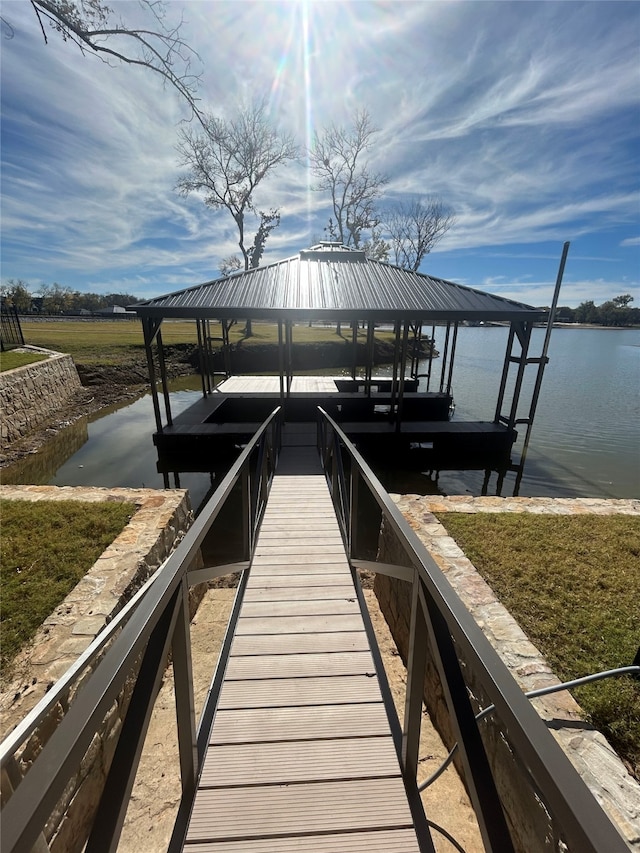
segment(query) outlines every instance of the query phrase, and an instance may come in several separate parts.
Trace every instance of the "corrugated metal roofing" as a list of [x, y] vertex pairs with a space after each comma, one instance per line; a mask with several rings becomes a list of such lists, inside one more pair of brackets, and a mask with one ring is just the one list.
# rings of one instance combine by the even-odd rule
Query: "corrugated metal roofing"
[[296, 320], [329, 318], [338, 319], [371, 319], [389, 321], [397, 319], [444, 320], [537, 320], [545, 314], [539, 309], [425, 274], [412, 272], [384, 262], [367, 259], [363, 252], [345, 249], [318, 248], [305, 251], [296, 256], [255, 269], [235, 274], [143, 302], [132, 307], [140, 316], [231, 319], [287, 319]]

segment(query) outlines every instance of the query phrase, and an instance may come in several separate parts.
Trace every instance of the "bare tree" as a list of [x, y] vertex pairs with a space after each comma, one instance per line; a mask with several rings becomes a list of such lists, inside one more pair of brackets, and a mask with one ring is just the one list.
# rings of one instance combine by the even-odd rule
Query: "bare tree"
[[279, 166], [296, 158], [299, 152], [292, 136], [276, 131], [268, 116], [266, 99], [241, 108], [235, 118], [227, 120], [207, 115], [204, 133], [188, 127], [181, 129], [178, 149], [182, 164], [189, 170], [178, 182], [177, 189], [184, 196], [196, 191], [204, 194], [204, 203], [215, 209], [225, 208], [231, 215], [238, 229], [238, 244], [247, 270], [251, 267], [251, 253], [246, 241], [245, 220], [248, 212], [261, 217], [261, 225], [268, 221], [272, 229], [277, 224], [278, 210], [273, 210], [268, 214], [257, 213], [254, 201], [254, 193], [263, 180]]
[[[178, 181], [177, 190], [185, 196], [193, 192], [204, 193], [204, 203], [215, 209], [226, 209], [234, 220], [238, 231], [238, 242], [245, 270], [259, 265], [269, 233], [280, 223], [280, 212], [275, 208], [266, 213], [256, 209], [254, 195], [263, 180], [280, 166], [297, 158], [298, 148], [292, 136], [278, 131], [268, 116], [267, 101], [263, 98], [239, 109], [235, 118], [227, 120], [210, 115], [205, 117], [203, 132], [190, 128], [181, 128], [178, 149], [182, 164], [189, 171]], [[248, 245], [246, 231], [246, 217], [249, 212], [260, 219], [252, 244]], [[250, 323], [246, 327], [250, 335]]]
[[237, 255], [231, 255], [221, 259], [218, 269], [223, 277], [227, 277], [235, 272], [243, 269], [243, 264], [241, 258]]
[[374, 137], [378, 131], [372, 124], [369, 113], [364, 109], [354, 112], [351, 126], [347, 128], [332, 124], [320, 134], [315, 133], [309, 156], [313, 173], [319, 179], [315, 189], [330, 193], [333, 215], [325, 229], [331, 239], [339, 240], [343, 245], [359, 248], [363, 240], [363, 232], [370, 232], [380, 224], [377, 212], [377, 203], [388, 180], [387, 176], [370, 170], [366, 155], [373, 145]]
[[[85, 54], [98, 56], [109, 64], [114, 61], [146, 68], [159, 75], [176, 90], [189, 105], [194, 115], [200, 118], [195, 95], [199, 77], [191, 72], [191, 62], [199, 56], [180, 35], [182, 20], [170, 25], [166, 19], [167, 4], [161, 0], [138, 0], [146, 15], [150, 25], [138, 28], [129, 26], [102, 0], [29, 0], [39, 23], [45, 43], [48, 43], [46, 23], [65, 40], [71, 42]], [[13, 27], [3, 16], [2, 21], [6, 37], [13, 37]]]
[[423, 202], [416, 199], [396, 205], [385, 215], [385, 223], [388, 233], [395, 263], [406, 269], [417, 271], [423, 259], [442, 238], [455, 222], [455, 217], [452, 211], [436, 197], [430, 197]]

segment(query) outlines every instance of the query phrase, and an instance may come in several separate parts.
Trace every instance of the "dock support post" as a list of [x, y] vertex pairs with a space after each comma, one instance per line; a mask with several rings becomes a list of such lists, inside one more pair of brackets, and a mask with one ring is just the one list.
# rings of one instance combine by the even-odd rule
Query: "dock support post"
[[[203, 398], [206, 398], [207, 394], [207, 384], [209, 379], [208, 368], [205, 358], [204, 343], [204, 335], [203, 328], [204, 321], [196, 318], [196, 324], [198, 344], [198, 351], [200, 368], [202, 391]], [[209, 392], [211, 390], [209, 386]]]
[[164, 400], [166, 417], [168, 426], [172, 426], [172, 418], [169, 392], [167, 383], [166, 366], [162, 341], [161, 330], [159, 327], [156, 337], [158, 349], [158, 353], [162, 388]]
[[447, 321], [444, 347], [442, 357], [442, 364], [440, 382], [440, 392], [443, 392], [449, 348], [449, 343], [451, 323]]
[[399, 397], [396, 415], [395, 432], [399, 434], [401, 429], [403, 409], [404, 381], [406, 369], [408, 345], [409, 325], [409, 321], [404, 321], [403, 329], [402, 342], [400, 365], [400, 372], [399, 389], [398, 393]]
[[144, 339], [152, 398], [154, 412], [157, 432], [161, 433], [163, 429], [156, 383], [155, 368], [153, 358], [152, 346], [153, 340], [160, 327], [161, 321], [154, 321], [150, 319], [142, 319]]

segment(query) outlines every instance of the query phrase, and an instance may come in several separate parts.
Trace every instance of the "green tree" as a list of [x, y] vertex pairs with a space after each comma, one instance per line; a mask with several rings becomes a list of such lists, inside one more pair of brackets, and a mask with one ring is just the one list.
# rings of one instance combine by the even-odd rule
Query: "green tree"
[[2, 285], [2, 294], [16, 309], [20, 313], [26, 313], [30, 311], [32, 299], [28, 283], [20, 279], [17, 280], [9, 279], [6, 285]]
[[575, 312], [575, 318], [577, 323], [596, 323], [598, 320], [598, 311], [592, 299], [579, 304]]
[[72, 309], [72, 290], [68, 287], [55, 282], [51, 285], [43, 285], [41, 291], [43, 298], [43, 309], [44, 313], [53, 314], [61, 314]]
[[634, 297], [630, 294], [626, 293], [613, 298], [612, 301], [613, 305], [617, 308], [625, 308], [630, 307], [630, 303], [634, 301]]

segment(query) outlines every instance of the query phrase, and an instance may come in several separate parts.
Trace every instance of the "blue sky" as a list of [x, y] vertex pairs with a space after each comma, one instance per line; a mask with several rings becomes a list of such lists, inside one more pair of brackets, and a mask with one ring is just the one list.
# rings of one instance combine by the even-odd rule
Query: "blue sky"
[[[563, 241], [572, 241], [560, 303], [574, 306], [589, 298], [597, 303], [629, 291], [640, 305], [640, 4], [635, 2], [248, 2], [170, 1], [168, 18], [184, 18], [182, 34], [201, 56], [201, 105], [221, 115], [230, 115], [240, 99], [266, 93], [274, 121], [306, 144], [313, 129], [346, 121], [355, 108], [367, 107], [380, 131], [370, 165], [390, 175], [387, 195], [390, 201], [437, 194], [456, 211], [457, 224], [422, 265], [423, 271], [539, 306], [550, 302]], [[182, 198], [173, 190], [180, 173], [176, 149], [178, 127], [189, 111], [152, 73], [133, 68], [111, 67], [67, 44], [51, 30], [47, 46], [28, 0], [2, 0], [2, 16], [13, 28], [13, 38], [2, 38], [2, 279], [23, 278], [32, 286], [56, 281], [82, 291], [131, 293], [145, 298], [217, 277], [219, 260], [235, 251], [235, 226], [225, 212], [212, 212], [197, 197]], [[283, 222], [269, 241], [265, 262], [286, 258], [320, 238], [329, 213], [326, 199], [310, 190], [312, 181], [304, 158], [263, 185], [256, 198], [259, 207], [280, 206]], [[110, 3], [125, 20], [139, 19], [138, 3]]]

